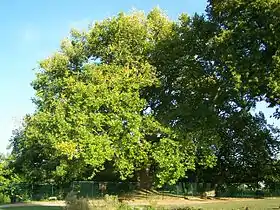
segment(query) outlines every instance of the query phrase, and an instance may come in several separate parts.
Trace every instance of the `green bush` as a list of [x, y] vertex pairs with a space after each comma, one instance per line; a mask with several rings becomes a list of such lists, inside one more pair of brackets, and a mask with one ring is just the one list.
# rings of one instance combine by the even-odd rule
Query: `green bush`
[[0, 193], [0, 204], [9, 203], [10, 201], [10, 200], [9, 196], [6, 195], [2, 193]]

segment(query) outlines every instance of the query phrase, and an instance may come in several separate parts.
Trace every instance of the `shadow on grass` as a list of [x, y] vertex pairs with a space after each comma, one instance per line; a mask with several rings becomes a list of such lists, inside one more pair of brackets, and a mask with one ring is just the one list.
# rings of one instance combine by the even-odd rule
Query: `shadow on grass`
[[57, 204], [51, 204], [50, 202], [49, 206], [47, 203], [41, 203], [40, 205], [40, 202], [35, 202], [37, 203], [18, 203], [12, 204], [0, 205], [0, 210], [8, 209], [9, 210], [62, 210], [63, 208], [63, 206]]

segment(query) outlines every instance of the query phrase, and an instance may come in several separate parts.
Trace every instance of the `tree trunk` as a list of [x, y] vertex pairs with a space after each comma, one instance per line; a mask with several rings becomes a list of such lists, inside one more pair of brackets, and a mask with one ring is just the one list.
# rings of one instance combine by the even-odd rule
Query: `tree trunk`
[[150, 174], [150, 168], [145, 168], [139, 171], [140, 186], [140, 189], [151, 189], [152, 187], [152, 176]]

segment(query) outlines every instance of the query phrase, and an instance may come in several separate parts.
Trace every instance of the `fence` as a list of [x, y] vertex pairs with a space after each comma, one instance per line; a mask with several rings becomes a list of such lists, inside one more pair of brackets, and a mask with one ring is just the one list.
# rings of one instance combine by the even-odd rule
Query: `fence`
[[72, 185], [72, 190], [78, 192], [80, 196], [93, 198], [94, 197], [101, 197], [107, 194], [112, 195], [121, 195], [123, 194], [132, 192], [139, 189], [139, 184], [136, 182], [95, 182], [81, 181], [77, 182], [73, 182]]
[[[219, 185], [210, 183], [196, 183], [180, 182], [175, 185], [166, 185], [161, 188], [157, 188], [156, 190], [159, 194], [164, 195], [198, 196], [202, 195], [203, 192], [214, 192], [214, 195], [218, 197], [248, 197], [265, 196], [269, 197], [274, 196], [280, 196], [280, 183], [272, 183], [265, 186], [259, 183], [251, 183], [243, 184], [235, 183]], [[72, 190], [79, 192], [79, 195], [83, 197], [101, 197], [106, 194], [113, 195], [121, 195], [126, 193], [133, 192], [139, 190], [139, 183], [133, 182], [92, 182], [84, 181], [82, 182], [74, 182], [72, 185]]]
[[215, 185], [214, 185], [210, 183], [194, 183], [180, 182], [175, 185], [166, 185], [159, 189], [156, 189], [160, 192], [164, 194], [185, 195], [183, 196], [199, 196], [203, 192], [211, 191], [215, 189]]
[[[77, 192], [78, 196], [92, 198], [101, 197], [107, 194], [112, 195], [121, 195], [134, 192], [135, 193], [139, 192], [139, 184], [135, 182], [102, 182], [82, 181], [73, 182], [69, 187], [60, 187], [50, 184], [32, 185], [23, 183], [15, 185], [11, 188], [18, 197], [23, 200], [41, 200], [48, 199], [51, 197], [55, 197], [59, 199], [64, 199], [67, 194], [72, 191]], [[257, 184], [230, 184], [218, 185], [207, 183], [191, 183], [181, 182], [174, 185], [166, 185], [161, 188], [157, 189], [157, 193], [163, 196], [168, 195], [197, 196], [201, 195], [202, 192], [213, 191], [215, 190], [216, 196], [221, 197], [255, 197], [259, 195], [264, 196], [280, 196], [280, 183], [275, 183], [265, 186], [261, 186]]]
[[16, 184], [12, 185], [7, 189], [5, 194], [10, 196], [12, 203], [14, 199], [18, 201], [25, 200], [46, 200], [50, 198], [51, 197], [55, 197], [58, 199], [63, 199], [71, 190], [72, 192], [72, 188], [71, 186], [67, 187], [59, 187], [53, 184], [35, 184], [19, 183], [21, 184]]
[[175, 185], [171, 186], [165, 186], [161, 189], [158, 189], [159, 192], [169, 193], [177, 195], [192, 196], [200, 196], [203, 192], [207, 192], [212, 191], [216, 197], [237, 197], [244, 198], [261, 197], [265, 196], [266, 197], [273, 197], [280, 196], [280, 183], [270, 183], [265, 185], [262, 183], [232, 183], [217, 185], [219, 184], [203, 183], [188, 183], [180, 182]]

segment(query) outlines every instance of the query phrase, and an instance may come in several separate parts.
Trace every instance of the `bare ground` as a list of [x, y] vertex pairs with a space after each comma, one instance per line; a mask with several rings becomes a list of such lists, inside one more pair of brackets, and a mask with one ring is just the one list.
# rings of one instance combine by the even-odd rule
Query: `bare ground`
[[135, 199], [123, 201], [124, 203], [135, 206], [142, 205], [149, 205], [168, 206], [190, 206], [194, 204], [198, 204], [217, 203], [226, 203], [234, 201], [237, 202], [239, 202], [253, 200], [255, 199], [236, 198], [229, 198], [209, 199], [205, 199], [193, 198], [189, 199], [179, 198], [164, 198], [162, 199]]

